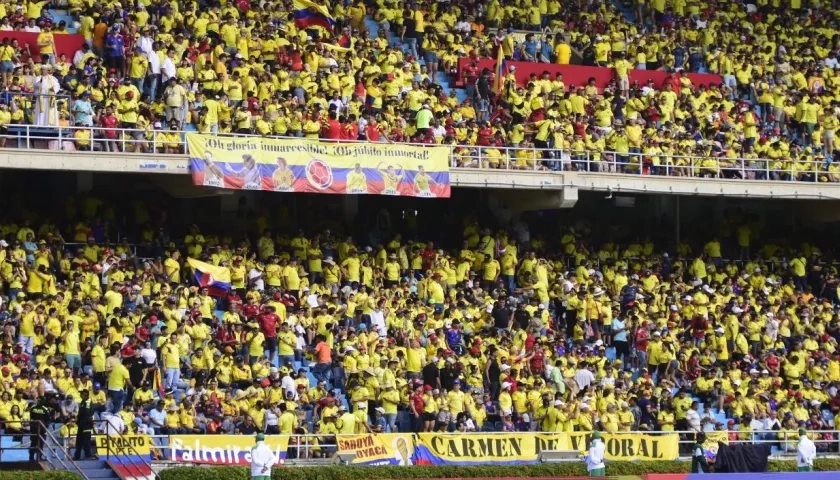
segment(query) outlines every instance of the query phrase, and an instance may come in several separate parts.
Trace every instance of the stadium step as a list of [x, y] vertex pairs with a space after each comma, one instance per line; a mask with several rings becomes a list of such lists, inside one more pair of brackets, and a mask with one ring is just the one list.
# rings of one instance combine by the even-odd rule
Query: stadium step
[[[366, 15], [365, 20], [365, 24], [369, 31], [369, 38], [375, 38], [378, 36], [380, 28], [379, 24], [372, 18]], [[397, 35], [390, 31], [387, 34], [388, 44], [394, 46], [398, 46], [402, 48], [404, 44]]]
[[369, 31], [370, 38], [375, 38], [378, 36], [379, 28], [379, 24], [372, 18], [366, 15], [365, 20], [365, 25]]
[[614, 7], [630, 22], [634, 22], [636, 21], [635, 17], [635, 13], [632, 7], [627, 5], [621, 0], [612, 0]]
[[86, 478], [91, 479], [119, 479], [118, 475], [112, 470], [104, 460], [83, 460], [81, 461], [77, 461], [76, 463]]
[[461, 103], [468, 98], [468, 95], [466, 89], [462, 88], [455, 88], [456, 97], [460, 105], [460, 103]]
[[76, 29], [72, 27], [75, 21], [68, 11], [61, 9], [51, 9], [50, 13], [55, 25], [62, 21], [64, 21], [67, 27], [67, 31], [70, 33], [77, 33]]

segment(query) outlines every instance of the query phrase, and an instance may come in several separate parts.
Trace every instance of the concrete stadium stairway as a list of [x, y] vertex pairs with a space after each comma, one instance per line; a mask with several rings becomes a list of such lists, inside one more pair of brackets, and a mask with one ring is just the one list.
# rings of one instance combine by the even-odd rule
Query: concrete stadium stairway
[[[435, 83], [439, 84], [443, 89], [448, 97], [454, 85], [455, 79], [451, 78], [448, 74], [439, 71]], [[380, 25], [369, 16], [365, 20], [366, 26], [370, 32], [371, 38], [375, 38], [379, 35]], [[395, 33], [388, 31], [388, 41], [390, 45], [398, 45], [406, 52], [405, 45]], [[466, 88], [455, 88], [455, 93], [459, 103], [467, 98]], [[426, 63], [421, 57], [418, 61], [422, 66]]]

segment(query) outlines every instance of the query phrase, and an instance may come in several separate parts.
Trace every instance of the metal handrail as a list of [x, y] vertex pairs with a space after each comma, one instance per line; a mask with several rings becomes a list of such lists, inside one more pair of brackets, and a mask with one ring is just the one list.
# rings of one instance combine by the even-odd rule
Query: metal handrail
[[[158, 476], [152, 469], [151, 463], [145, 460], [128, 441], [122, 441], [122, 444], [126, 446], [123, 448], [133, 455], [137, 457], [139, 464], [147, 467], [151, 472], [153, 478], [158, 478]], [[106, 440], [106, 459], [115, 459], [121, 465], [138, 468], [138, 463], [130, 460], [126, 463], [122, 455], [111, 455], [111, 442]], [[116, 435], [109, 435], [106, 427], [106, 433], [102, 434], [107, 438], [108, 437], [114, 436], [122, 440], [125, 440], [125, 436], [121, 432], [117, 432]]]
[[[558, 171], [581, 172], [596, 174], [617, 174], [659, 177], [679, 177], [725, 179], [740, 181], [756, 180], [786, 182], [795, 181], [821, 182], [821, 175], [828, 183], [840, 183], [840, 172], [829, 172], [830, 161], [732, 157], [671, 154], [643, 152], [627, 152], [559, 149], [549, 148], [446, 144], [437, 146], [449, 148], [452, 169], [491, 168], [505, 170]], [[8, 125], [7, 141], [17, 138], [20, 148], [29, 148], [33, 140], [58, 141], [59, 149], [64, 150], [64, 142], [73, 142], [74, 148], [103, 146], [125, 154], [128, 148], [141, 147], [147, 153], [168, 153], [178, 155], [189, 155], [185, 134], [190, 132], [178, 130], [130, 129], [108, 129], [97, 127], [21, 125]], [[358, 143], [357, 141], [313, 139], [298, 137], [224, 133], [215, 135], [225, 138], [263, 138], [293, 140], [301, 142], [325, 141], [339, 143]], [[407, 146], [429, 147], [429, 144], [398, 143]], [[646, 162], [646, 158], [659, 158], [659, 165]], [[108, 139], [106, 132], [114, 137]]]
[[46, 433], [47, 439], [44, 443], [56, 457], [61, 464], [64, 470], [71, 470], [60, 456], [64, 455], [76, 471], [82, 478], [86, 478], [82, 470], [69, 453], [60, 448], [61, 442], [53, 435], [52, 431], [42, 423], [41, 422], [42, 427]]
[[[28, 432], [20, 432], [20, 436], [29, 438], [30, 442], [30, 446], [24, 446], [8, 448], [2, 450], [31, 450], [34, 438], [39, 437], [39, 432], [45, 437], [39, 442], [41, 450], [40, 454], [41, 460], [54, 470], [62, 470], [73, 471], [79, 474], [82, 478], [86, 478], [82, 470], [62, 446], [49, 427], [42, 422], [29, 420], [14, 423], [20, 423], [22, 427], [28, 427]], [[39, 426], [39, 431], [35, 432], [32, 431], [32, 426]], [[50, 455], [45, 455], [45, 450], [49, 451]], [[12, 435], [8, 433], [2, 434], [6, 436]]]

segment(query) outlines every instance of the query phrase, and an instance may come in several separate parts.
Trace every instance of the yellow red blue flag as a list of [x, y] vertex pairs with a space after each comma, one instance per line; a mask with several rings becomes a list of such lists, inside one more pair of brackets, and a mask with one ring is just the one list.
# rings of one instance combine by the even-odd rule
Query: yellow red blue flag
[[223, 296], [230, 290], [231, 286], [230, 271], [225, 267], [220, 267], [197, 260], [193, 258], [188, 258], [188, 263], [193, 270], [195, 280], [201, 288], [208, 287], [210, 295]]

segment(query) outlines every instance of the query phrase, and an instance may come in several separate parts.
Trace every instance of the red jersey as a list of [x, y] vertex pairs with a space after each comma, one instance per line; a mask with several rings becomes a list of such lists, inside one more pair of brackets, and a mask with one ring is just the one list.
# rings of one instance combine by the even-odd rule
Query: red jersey
[[17, 354], [17, 353], [12, 355], [12, 363], [16, 363], [21, 360], [22, 360], [27, 363], [29, 362], [29, 356], [25, 353], [21, 353]]
[[259, 311], [259, 306], [254, 304], [247, 304], [242, 306], [242, 312], [248, 320], [257, 315]]
[[322, 138], [333, 140], [338, 140], [342, 138], [342, 130], [341, 125], [338, 120], [330, 119], [323, 125], [322, 130]]
[[692, 334], [693, 338], [698, 339], [705, 338], [705, 335], [708, 328], [708, 322], [703, 316], [699, 315], [692, 320], [691, 325], [693, 333]]
[[364, 84], [365, 83], [359, 82], [356, 86], [354, 90], [354, 93], [363, 99], [366, 98], [366, 88]]
[[585, 138], [586, 136], [586, 124], [583, 122], [578, 121], [573, 124], [573, 127], [575, 135], [580, 135], [580, 136]]
[[770, 369], [774, 370], [778, 370], [780, 363], [779, 358], [774, 355], [770, 355], [766, 360], [766, 364]]
[[510, 387], [509, 390], [511, 394], [515, 393], [518, 389], [518, 381], [514, 378], [510, 375], [503, 377], [502, 382], [502, 383], [506, 382], [510, 383]]
[[227, 297], [229, 304], [230, 305], [234, 307], [234, 310], [238, 310], [242, 305], [242, 300], [238, 294], [237, 295], [235, 291], [231, 291], [231, 292]]
[[366, 137], [368, 141], [374, 142], [378, 142], [380, 134], [379, 125], [375, 121], [371, 121], [366, 125], [365, 130]]
[[104, 135], [108, 138], [113, 139], [117, 138], [117, 133], [115, 129], [118, 124], [118, 120], [116, 116], [112, 115], [107, 115], [100, 118], [100, 125], [104, 130]]
[[422, 266], [424, 270], [430, 269], [433, 263], [436, 258], [436, 253], [433, 249], [425, 248], [421, 255], [422, 259]]
[[477, 144], [481, 146], [490, 146], [490, 140], [492, 136], [492, 130], [488, 127], [483, 127], [479, 130], [478, 135]]
[[425, 403], [422, 394], [416, 392], [411, 394], [410, 400], [414, 406], [415, 410], [420, 414], [422, 414], [424, 410]]
[[266, 313], [258, 316], [258, 321], [260, 325], [262, 332], [266, 338], [275, 338], [277, 335], [277, 325], [282, 321], [276, 314], [272, 313]]
[[216, 338], [221, 344], [226, 345], [235, 345], [237, 342], [235, 335], [231, 333], [225, 328], [219, 328], [216, 334]]
[[338, 43], [340, 47], [349, 48], [351, 45], [351, 38], [348, 34], [343, 34], [340, 38]]
[[535, 352], [530, 361], [531, 371], [535, 373], [542, 373], [544, 368], [544, 363], [545, 357], [543, 351], [540, 349]]
[[139, 340], [143, 342], [147, 341], [149, 338], [149, 332], [147, 328], [143, 326], [142, 326], [135, 328], [135, 335], [138, 339]]
[[470, 62], [463, 70], [463, 76], [465, 85], [473, 85], [476, 83], [479, 71], [477, 67]]
[[642, 328], [637, 331], [635, 337], [635, 346], [636, 350], [641, 351], [646, 351], [650, 339], [648, 331]]
[[258, 98], [254, 97], [249, 97], [247, 100], [247, 107], [252, 116], [259, 116], [260, 103]]
[[123, 30], [119, 35], [123, 37], [124, 42], [124, 46], [123, 53], [124, 51], [124, 56], [129, 57], [133, 56], [136, 42], [136, 37]]
[[405, 142], [407, 137], [404, 131], [394, 126], [389, 134], [389, 139], [393, 142]]
[[291, 60], [285, 49], [280, 49], [277, 54], [276, 57], [276, 61], [278, 65], [289, 66], [291, 62]]
[[296, 71], [301, 71], [303, 68], [303, 61], [299, 50], [295, 50], [290, 54], [291, 70]]

